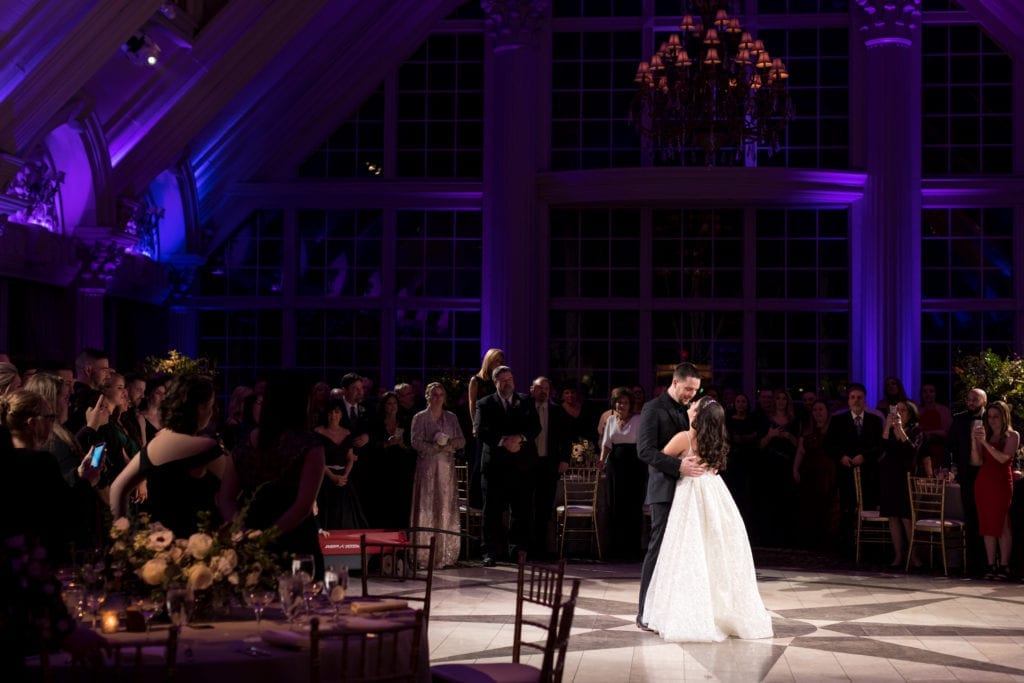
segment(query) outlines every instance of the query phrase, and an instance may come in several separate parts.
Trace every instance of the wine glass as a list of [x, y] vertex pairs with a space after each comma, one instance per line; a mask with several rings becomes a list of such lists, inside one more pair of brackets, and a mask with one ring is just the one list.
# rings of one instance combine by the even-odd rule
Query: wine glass
[[191, 605], [192, 599], [187, 588], [176, 587], [168, 589], [166, 597], [166, 606], [168, 615], [173, 625], [180, 627], [188, 624], [188, 616]]
[[345, 599], [347, 592], [349, 575], [347, 566], [342, 566], [339, 572], [330, 571], [329, 575], [333, 576], [330, 588], [326, 588], [327, 584], [326, 578], [328, 575], [325, 575], [325, 587], [328, 598], [334, 610], [335, 618], [340, 617], [341, 606]]
[[99, 612], [106, 601], [107, 596], [105, 591], [102, 587], [90, 589], [86, 591], [84, 602], [85, 611], [88, 615], [90, 619], [90, 624], [94, 629]]
[[147, 634], [151, 632], [151, 621], [161, 606], [159, 602], [150, 598], [139, 598], [134, 601], [135, 605], [143, 617]]
[[298, 554], [294, 556], [292, 563], [292, 574], [304, 573], [311, 577], [315, 575], [315, 563], [312, 555], [304, 554]]
[[255, 588], [248, 591], [247, 596], [249, 605], [253, 609], [258, 628], [261, 623], [262, 616], [267, 606], [273, 602], [275, 598], [275, 593], [271, 591]]
[[71, 584], [62, 591], [62, 596], [66, 607], [70, 615], [77, 620], [84, 618], [85, 591], [79, 586], [75, 584]]
[[314, 603], [318, 597], [324, 592], [324, 581], [316, 581], [308, 580], [304, 581], [303, 594], [303, 598], [305, 602], [305, 607], [306, 615], [310, 616], [314, 609]]
[[278, 579], [278, 591], [286, 621], [290, 624], [294, 623], [299, 608], [303, 603], [303, 595], [304, 581], [300, 575], [281, 575]]

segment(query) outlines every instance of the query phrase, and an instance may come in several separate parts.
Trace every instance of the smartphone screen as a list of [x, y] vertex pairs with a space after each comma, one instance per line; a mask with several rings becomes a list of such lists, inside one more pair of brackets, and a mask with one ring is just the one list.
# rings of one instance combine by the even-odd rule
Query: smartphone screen
[[91, 462], [91, 467], [95, 468], [99, 467], [102, 457], [105, 446], [104, 444], [97, 444], [93, 449], [92, 457]]

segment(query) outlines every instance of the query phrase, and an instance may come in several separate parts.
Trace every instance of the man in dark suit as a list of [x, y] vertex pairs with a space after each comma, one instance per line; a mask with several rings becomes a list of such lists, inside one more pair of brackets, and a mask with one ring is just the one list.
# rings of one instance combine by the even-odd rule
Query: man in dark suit
[[879, 478], [878, 461], [884, 420], [866, 409], [866, 389], [861, 383], [850, 383], [848, 390], [848, 401], [849, 411], [833, 416], [826, 437], [826, 450], [837, 462], [837, 477], [840, 496], [841, 532], [841, 551], [853, 555], [856, 518], [856, 497], [853, 470], [859, 467], [861, 475], [863, 502], [865, 509], [877, 509], [879, 498]]
[[671, 384], [667, 390], [644, 405], [640, 417], [637, 445], [639, 459], [648, 465], [648, 481], [646, 502], [651, 512], [651, 526], [647, 551], [642, 568], [637, 626], [647, 631], [647, 626], [642, 620], [646, 593], [657, 562], [666, 524], [673, 500], [679, 476], [700, 476], [707, 468], [693, 455], [681, 458], [668, 456], [661, 450], [676, 433], [690, 429], [687, 411], [690, 402], [700, 389], [701, 378], [695, 366], [689, 363], [676, 365]]
[[519, 550], [526, 550], [532, 527], [532, 478], [537, 459], [537, 450], [534, 440], [540, 432], [540, 423], [532, 397], [515, 393], [514, 377], [510, 367], [500, 366], [493, 371], [492, 375], [497, 391], [477, 402], [474, 420], [474, 430], [482, 444], [481, 461], [481, 490], [483, 499], [482, 552], [484, 566], [494, 566], [499, 556], [499, 539], [503, 536], [502, 519], [505, 511], [510, 510], [510, 526], [508, 535], [509, 555], [514, 559]]
[[984, 420], [987, 406], [987, 393], [979, 388], [972, 388], [966, 395], [966, 410], [955, 414], [946, 439], [950, 466], [956, 468], [965, 519], [967, 542], [967, 569], [973, 574], [980, 573], [988, 563], [978, 530], [978, 520], [974, 489], [975, 482], [980, 467], [972, 464], [970, 459], [973, 423], [977, 420]]
[[541, 429], [535, 440], [538, 458], [534, 478], [535, 487], [534, 496], [534, 527], [530, 547], [534, 554], [541, 558], [550, 554], [548, 545], [550, 526], [560, 478], [569, 466], [570, 452], [561, 419], [563, 411], [554, 410], [555, 406], [550, 400], [551, 384], [549, 378], [541, 376], [533, 381], [530, 391], [539, 420]]

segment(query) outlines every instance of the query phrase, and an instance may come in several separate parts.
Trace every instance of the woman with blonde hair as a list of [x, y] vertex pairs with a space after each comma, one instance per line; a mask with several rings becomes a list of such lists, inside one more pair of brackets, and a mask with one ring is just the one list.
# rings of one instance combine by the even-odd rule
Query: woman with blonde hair
[[19, 528], [43, 544], [49, 557], [59, 562], [69, 559], [68, 531], [73, 521], [70, 514], [70, 494], [54, 457], [43, 449], [52, 431], [57, 415], [46, 400], [36, 392], [20, 389], [0, 396], [0, 426], [7, 429], [14, 448], [10, 457], [3, 463], [5, 484], [0, 492], [7, 509], [20, 511], [21, 519], [0, 519], [0, 535], [5, 539], [12, 528]]
[[480, 370], [470, 378], [468, 390], [470, 422], [474, 420], [475, 416], [476, 404], [482, 398], [495, 392], [495, 387], [492, 377], [493, 370], [505, 363], [504, 353], [501, 349], [491, 348], [485, 353]]

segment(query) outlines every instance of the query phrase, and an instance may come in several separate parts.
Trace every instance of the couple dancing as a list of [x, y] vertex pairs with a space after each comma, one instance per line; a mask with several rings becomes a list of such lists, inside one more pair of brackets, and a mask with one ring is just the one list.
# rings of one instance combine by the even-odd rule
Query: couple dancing
[[745, 527], [728, 489], [716, 472], [724, 469], [729, 448], [723, 407], [708, 396], [690, 404], [700, 387], [700, 377], [694, 365], [685, 362], [676, 367], [669, 390], [643, 407], [638, 438], [638, 457], [649, 465], [648, 501], [651, 509], [651, 529], [647, 554], [643, 563], [637, 624], [642, 629], [656, 631], [667, 641], [720, 641], [733, 635], [746, 639], [773, 637], [771, 618], [758, 593], [752, 557]]

